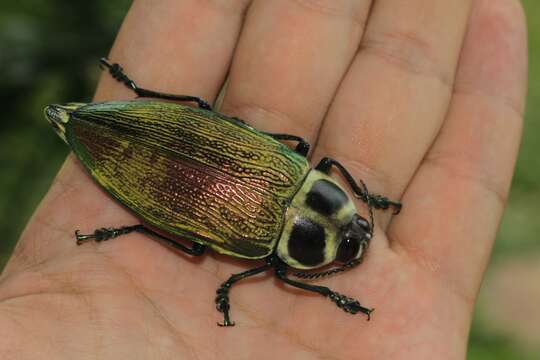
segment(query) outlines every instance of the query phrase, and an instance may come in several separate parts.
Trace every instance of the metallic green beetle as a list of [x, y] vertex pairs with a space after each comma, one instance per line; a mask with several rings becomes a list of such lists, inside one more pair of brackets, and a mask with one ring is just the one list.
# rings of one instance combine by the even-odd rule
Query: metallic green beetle
[[[299, 269], [319, 268], [337, 260], [342, 266], [316, 273], [296, 272], [296, 277], [311, 279], [339, 272], [358, 264], [373, 234], [372, 208], [386, 209], [393, 205], [398, 213], [402, 204], [368, 192], [364, 184], [360, 187], [342, 165], [333, 159], [325, 158], [312, 170], [306, 158], [310, 146], [302, 138], [292, 135], [263, 133], [252, 128], [241, 120], [213, 112], [206, 101], [190, 96], [164, 94], [141, 88], [128, 78], [120, 66], [101, 59], [102, 66], [107, 67], [112, 76], [130, 88], [140, 97], [197, 102], [199, 108], [153, 100], [116, 101], [85, 104], [49, 105], [45, 110], [45, 115], [57, 133], [70, 147], [95, 181], [106, 191], [135, 214], [144, 224], [114, 228], [101, 228], [88, 235], [76, 234], [78, 244], [91, 240], [102, 241], [135, 231], [149, 234], [191, 255], [201, 255], [207, 247], [217, 252], [245, 259], [265, 259], [264, 265], [232, 276], [219, 287], [215, 301], [217, 308], [224, 316], [223, 326], [235, 325], [229, 318], [229, 290], [233, 283], [272, 268], [278, 278], [290, 285], [324, 295], [345, 311], [353, 314], [361, 312], [369, 316], [372, 310], [362, 306], [358, 301], [321, 286], [317, 286], [290, 279], [287, 273], [288, 267]], [[328, 175], [333, 165], [341, 171], [355, 195], [369, 205], [371, 224], [357, 213], [355, 206], [343, 188]], [[293, 150], [278, 140], [296, 141], [298, 145]], [[191, 241], [191, 247], [181, 244], [176, 237]]]

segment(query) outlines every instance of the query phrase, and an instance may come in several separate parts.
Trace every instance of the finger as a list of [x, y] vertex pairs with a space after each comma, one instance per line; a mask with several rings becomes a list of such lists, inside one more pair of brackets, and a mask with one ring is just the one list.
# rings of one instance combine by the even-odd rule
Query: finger
[[365, 20], [369, 12], [370, 0], [309, 1], [299, 0], [295, 1], [281, 0], [271, 1], [255, 0], [249, 9], [231, 69], [223, 105], [223, 111], [241, 118], [262, 130], [283, 132], [301, 136], [311, 141], [315, 138], [321, 121], [340, 81], [352, 59], [362, 36]]
[[436, 141], [426, 157], [402, 199], [407, 205], [403, 214], [396, 218], [389, 230], [389, 235], [396, 239], [396, 249], [403, 249], [422, 264], [441, 275], [472, 304], [480, 282], [506, 201], [521, 135], [526, 85], [526, 35], [524, 16], [519, 2], [512, 0], [477, 0], [471, 19], [470, 27], [464, 47], [448, 117]]
[[[121, 63], [130, 76], [142, 86], [166, 92], [192, 94], [212, 99], [219, 90], [227, 71], [241, 26], [246, 1], [215, 1], [201, 2], [194, 0], [187, 1], [166, 0], [134, 2], [125, 20], [110, 56], [112, 61]], [[78, 163], [71, 158], [64, 166], [22, 237], [10, 266], [18, 262], [38, 262], [55, 254], [74, 247], [74, 229], [80, 229], [84, 232], [91, 232], [96, 228], [107, 226], [115, 227], [139, 222], [113, 201], [92, 182]], [[135, 95], [108, 75], [104, 74], [98, 88], [96, 99], [130, 98]]]
[[[250, 0], [218, 1], [166, 0], [156, 1], [135, 2], [124, 23], [110, 55], [112, 61], [121, 63], [124, 68], [140, 86], [168, 93], [194, 95], [213, 100], [225, 78], [241, 27], [245, 10]], [[98, 87], [96, 99], [104, 99], [135, 97], [134, 93], [104, 73]]]
[[374, 4], [360, 50], [337, 93], [324, 124], [314, 158], [329, 156], [341, 161], [357, 179], [363, 179], [371, 192], [382, 193], [389, 197], [398, 199], [436, 135], [447, 111], [453, 81], [470, 7], [469, 1], [450, 2], [443, 0], [415, 0], [411, 1], [381, 0]]

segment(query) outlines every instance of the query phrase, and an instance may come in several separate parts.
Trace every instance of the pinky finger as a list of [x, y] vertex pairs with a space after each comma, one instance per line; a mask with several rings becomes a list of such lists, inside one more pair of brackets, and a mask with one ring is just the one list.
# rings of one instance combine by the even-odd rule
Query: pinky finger
[[460, 61], [453, 95], [446, 121], [441, 131], [410, 184], [404, 196], [405, 212], [394, 220], [389, 232], [396, 250], [404, 250], [413, 258], [445, 278], [445, 282], [472, 304], [478, 290], [503, 211], [510, 185], [521, 136], [527, 72], [526, 37], [524, 15], [518, 0], [476, 0]]

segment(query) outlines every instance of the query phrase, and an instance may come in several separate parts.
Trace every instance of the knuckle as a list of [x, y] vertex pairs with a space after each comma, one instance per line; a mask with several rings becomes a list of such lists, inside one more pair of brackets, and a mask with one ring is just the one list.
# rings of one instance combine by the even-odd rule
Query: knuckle
[[316, 127], [314, 123], [307, 123], [309, 119], [297, 119], [286, 112], [272, 106], [254, 103], [241, 103], [235, 104], [231, 102], [224, 104], [224, 111], [238, 117], [253, 126], [262, 131], [277, 131], [291, 133], [302, 137], [306, 139], [310, 139], [314, 137], [313, 130]]
[[325, 155], [329, 155], [333, 158], [338, 159], [348, 170], [354, 179], [362, 179], [366, 184], [370, 193], [381, 193], [387, 196], [395, 197], [397, 195], [401, 195], [396, 193], [396, 181], [392, 178], [390, 174], [379, 167], [373, 164], [369, 161], [350, 154], [350, 153], [337, 147], [331, 149], [321, 144], [318, 148]]
[[453, 81], [453, 75], [450, 70], [445, 69], [442, 61], [437, 58], [435, 50], [431, 42], [424, 38], [418, 33], [414, 31], [400, 30], [394, 30], [375, 34], [371, 34], [367, 33], [360, 46], [359, 51], [376, 57], [388, 64], [408, 73], [415, 75], [424, 76], [436, 79], [446, 87], [451, 88]]
[[468, 183], [467, 187], [478, 187], [486, 191], [491, 194], [501, 207], [504, 207], [507, 202], [508, 196], [508, 185], [498, 177], [490, 174], [485, 171], [474, 162], [474, 157], [464, 156], [456, 156], [452, 154], [443, 152], [432, 152], [425, 157], [424, 161], [424, 165], [429, 167], [441, 169], [448, 177], [456, 180], [456, 183]]
[[247, 9], [252, 0], [206, 0], [205, 2], [216, 9], [225, 13], [236, 14], [243, 14]]
[[369, 9], [365, 2], [361, 2], [348, 0], [294, 0], [294, 2], [305, 9], [329, 16], [349, 19], [363, 28], [365, 27], [366, 21], [368, 15]]
[[522, 1], [518, 0], [492, 0], [490, 1], [485, 1], [484, 6], [488, 7], [487, 8], [485, 13], [489, 20], [490, 19], [496, 24], [501, 24], [505, 28], [511, 28], [518, 26], [525, 28], [526, 19], [524, 7]]

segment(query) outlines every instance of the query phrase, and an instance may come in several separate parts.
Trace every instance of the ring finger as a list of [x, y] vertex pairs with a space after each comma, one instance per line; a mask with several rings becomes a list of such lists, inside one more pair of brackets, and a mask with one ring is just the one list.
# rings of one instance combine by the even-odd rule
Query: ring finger
[[336, 158], [349, 168], [354, 177], [364, 179], [370, 190], [394, 198], [399, 198], [442, 124], [450, 101], [452, 86], [470, 9], [470, 0], [451, 2], [440, 0], [413, 0], [404, 2], [399, 0], [380, 0], [375, 3], [358, 53], [337, 93], [324, 124], [314, 158], [328, 156]]

